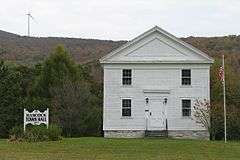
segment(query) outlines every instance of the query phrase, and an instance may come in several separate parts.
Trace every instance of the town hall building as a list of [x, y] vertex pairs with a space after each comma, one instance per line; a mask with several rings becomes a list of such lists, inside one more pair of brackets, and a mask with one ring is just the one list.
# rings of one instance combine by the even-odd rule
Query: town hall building
[[205, 99], [210, 100], [210, 66], [214, 60], [206, 54], [169, 33], [156, 26], [149, 30], [100, 59], [102, 65], [104, 70], [104, 97], [103, 120], [104, 137], [114, 138], [141, 137], [152, 135], [157, 136], [166, 136], [178, 138], [186, 138], [209, 139], [208, 131], [194, 120], [193, 113], [193, 106], [195, 101]]

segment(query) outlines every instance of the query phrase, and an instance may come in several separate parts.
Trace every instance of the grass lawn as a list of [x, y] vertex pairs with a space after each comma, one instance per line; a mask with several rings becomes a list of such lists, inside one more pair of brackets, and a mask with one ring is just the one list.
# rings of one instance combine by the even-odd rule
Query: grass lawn
[[181, 140], [159, 139], [155, 138], [137, 139], [115, 139], [93, 138], [68, 138], [58, 142], [25, 143], [10, 143], [4, 139], [0, 140], [0, 160], [33, 160], [37, 159], [46, 160], [46, 159], [53, 160], [91, 160], [98, 159], [105, 160], [114, 159], [125, 160], [132, 159], [136, 160], [147, 159], [153, 160], [157, 159], [166, 160], [209, 160], [240, 160], [240, 142], [230, 142], [226, 144], [223, 142], [201, 141], [195, 140]]

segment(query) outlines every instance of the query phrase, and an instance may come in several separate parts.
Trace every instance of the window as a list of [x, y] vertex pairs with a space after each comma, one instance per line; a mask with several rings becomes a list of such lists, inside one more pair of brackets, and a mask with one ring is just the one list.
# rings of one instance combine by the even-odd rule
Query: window
[[131, 85], [132, 83], [132, 70], [130, 69], [123, 69], [122, 72], [122, 84], [125, 85]]
[[183, 69], [182, 72], [182, 85], [191, 85], [191, 70], [189, 69]]
[[126, 116], [130, 117], [131, 115], [131, 99], [122, 99], [122, 116]]
[[191, 100], [182, 100], [182, 116], [186, 117], [191, 116]]

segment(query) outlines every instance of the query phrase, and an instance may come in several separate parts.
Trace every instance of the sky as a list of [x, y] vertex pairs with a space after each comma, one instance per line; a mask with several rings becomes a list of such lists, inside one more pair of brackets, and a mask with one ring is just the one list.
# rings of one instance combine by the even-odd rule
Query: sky
[[42, 37], [64, 37], [87, 38], [96, 39], [119, 40], [130, 40], [149, 29], [157, 25], [167, 31], [179, 37], [198, 36], [213, 36], [236, 35], [240, 35], [240, 0], [0, 0], [0, 30], [6, 31], [22, 35], [27, 35], [27, 13], [30, 12], [34, 18], [31, 22], [31, 36]]

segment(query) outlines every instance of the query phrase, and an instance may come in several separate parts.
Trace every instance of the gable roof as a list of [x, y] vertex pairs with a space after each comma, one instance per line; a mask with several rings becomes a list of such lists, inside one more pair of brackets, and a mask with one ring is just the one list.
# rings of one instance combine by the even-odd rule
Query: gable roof
[[[102, 63], [131, 63], [131, 61], [127, 62], [128, 61], [109, 61], [110, 58], [116, 55], [125, 49], [130, 47], [151, 34], [155, 32], [162, 34], [173, 41], [190, 50], [194, 53], [200, 56], [205, 60], [203, 61], [186, 61], [186, 63], [213, 63], [214, 59], [209, 56], [205, 53], [196, 48], [189, 44], [178, 38], [166, 31], [157, 26], [156, 26], [138, 36], [132, 40], [121, 46], [115, 50], [106, 55], [99, 60], [101, 64]], [[136, 63], [170, 63], [169, 61], [163, 61], [157, 60], [155, 61], [143, 61], [133, 62]], [[175, 63], [179, 63], [179, 61], [174, 62], [173, 60], [171, 63]]]

